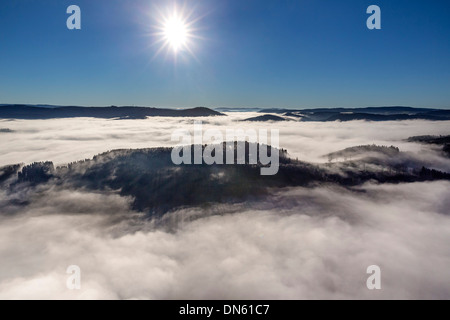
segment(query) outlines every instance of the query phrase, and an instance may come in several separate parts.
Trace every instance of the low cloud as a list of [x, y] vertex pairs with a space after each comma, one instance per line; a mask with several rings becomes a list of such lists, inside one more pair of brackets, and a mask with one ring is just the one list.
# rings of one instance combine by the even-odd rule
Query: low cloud
[[[383, 298], [422, 299], [448, 298], [450, 294], [450, 250], [449, 181], [395, 185], [367, 185], [355, 190], [323, 186], [312, 189], [295, 188], [274, 192], [265, 202], [215, 206], [209, 209], [192, 208], [174, 212], [157, 221], [148, 221], [129, 209], [129, 199], [113, 195], [60, 191], [48, 189], [30, 205], [23, 207], [20, 214], [2, 215], [0, 226], [0, 298], [136, 299], [379, 299]], [[66, 268], [74, 263], [82, 269], [82, 288], [78, 292], [66, 289]], [[366, 288], [367, 266], [380, 265], [382, 272], [382, 291], [371, 291]], [[1, 204], [3, 213], [8, 203], [3, 194]]]
[[[193, 119], [165, 118], [156, 117], [143, 120], [66, 119], [44, 120], [20, 120], [10, 121], [0, 120], [0, 127], [7, 126], [15, 132], [0, 140], [1, 151], [0, 166], [18, 163], [31, 163], [37, 161], [52, 161], [57, 165], [66, 164], [70, 162], [90, 158], [99, 153], [115, 149], [122, 149], [173, 146], [178, 142], [171, 141], [171, 135], [177, 129], [193, 130]], [[255, 113], [229, 113], [229, 117], [197, 118], [203, 121], [203, 129], [207, 130], [212, 128], [221, 130], [232, 129], [280, 129], [280, 147], [287, 149], [292, 157], [311, 162], [326, 162], [322, 155], [349, 147], [374, 143], [378, 145], [394, 145], [399, 147], [401, 151], [411, 152], [415, 156], [433, 158], [439, 165], [439, 169], [450, 171], [450, 159], [442, 159], [435, 147], [403, 141], [408, 137], [419, 135], [439, 135], [450, 134], [447, 121], [400, 121], [378, 122], [355, 121], [345, 122], [296, 122], [292, 121], [280, 123], [255, 122], [249, 123], [238, 121], [259, 114]]]
[[[450, 214], [450, 182], [438, 182], [388, 185], [367, 184], [355, 189], [323, 186], [274, 190], [263, 201], [238, 204], [216, 204], [205, 207], [179, 210], [152, 221], [129, 208], [133, 200], [108, 191], [91, 192], [46, 184], [36, 190], [22, 189], [15, 193], [0, 189], [0, 299], [302, 299], [448, 299], [450, 295]], [[170, 138], [173, 130], [183, 128], [192, 131], [193, 123], [190, 119], [154, 118], [146, 120], [127, 120], [77, 119], [0, 121], [0, 127], [9, 127], [13, 132], [2, 134], [0, 165], [41, 161], [54, 161], [57, 165], [92, 157], [107, 150], [169, 146], [174, 145]], [[447, 122], [410, 121], [390, 122], [258, 123], [245, 123], [238, 120], [256, 115], [249, 113], [203, 119], [203, 129], [264, 128], [280, 129], [280, 146], [288, 150], [292, 157], [314, 162], [326, 162], [325, 154], [357, 145], [373, 144], [397, 146], [415, 161], [422, 161], [442, 170], [450, 171], [450, 160], [442, 157], [436, 147], [404, 142], [408, 136], [449, 134]], [[371, 265], [379, 265], [382, 271], [382, 291], [369, 291], [366, 286], [366, 268]], [[71, 265], [80, 265], [82, 273], [81, 291], [66, 289], [66, 268]]]

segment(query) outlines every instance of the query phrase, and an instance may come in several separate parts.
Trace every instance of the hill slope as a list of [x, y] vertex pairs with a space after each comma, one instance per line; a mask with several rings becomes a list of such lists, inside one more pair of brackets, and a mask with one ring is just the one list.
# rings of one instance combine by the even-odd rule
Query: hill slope
[[[346, 150], [334, 154], [337, 155], [379, 151], [380, 157], [368, 157], [353, 161], [315, 165], [290, 159], [285, 150], [281, 150], [279, 173], [273, 176], [260, 176], [261, 164], [250, 165], [247, 160], [245, 165], [174, 165], [171, 160], [172, 148], [160, 148], [133, 150], [117, 150], [104, 153], [89, 160], [72, 163], [67, 166], [55, 168], [51, 162], [37, 163], [23, 167], [20, 172], [18, 166], [12, 166], [0, 169], [0, 181], [9, 181], [3, 187], [9, 189], [12, 195], [16, 194], [20, 201], [25, 201], [22, 194], [29, 194], [31, 190], [40, 190], [57, 186], [61, 188], [88, 190], [95, 192], [116, 192], [123, 196], [129, 196], [134, 199], [133, 209], [153, 215], [159, 215], [178, 208], [189, 206], [206, 206], [212, 203], [224, 203], [256, 199], [267, 194], [270, 189], [300, 186], [306, 187], [324, 183], [348, 187], [357, 186], [369, 181], [376, 181], [380, 183], [392, 183], [439, 180], [443, 179], [450, 180], [450, 174], [426, 168], [419, 162], [414, 162], [393, 147], [388, 149], [372, 146]], [[246, 160], [249, 153], [249, 143], [246, 147]]]
[[56, 107], [50, 108], [46, 107], [23, 105], [4, 105], [0, 107], [0, 118], [7, 119], [48, 119], [85, 117], [111, 119], [144, 119], [147, 117], [153, 117], [157, 116], [166, 117], [196, 117], [219, 116], [223, 116], [224, 114], [210, 109], [201, 107], [189, 109], [165, 109], [142, 107], [76, 107]]

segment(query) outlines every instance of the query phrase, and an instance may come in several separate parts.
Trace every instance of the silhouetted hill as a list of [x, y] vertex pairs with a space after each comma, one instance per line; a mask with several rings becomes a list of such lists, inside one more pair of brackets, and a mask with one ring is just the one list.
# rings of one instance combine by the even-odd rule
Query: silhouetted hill
[[261, 108], [257, 108], [239, 107], [218, 107], [213, 109], [220, 112], [257, 112], [261, 110]]
[[434, 136], [426, 135], [424, 136], [417, 136], [411, 137], [406, 140], [409, 142], [416, 142], [428, 144], [435, 144], [439, 145], [450, 144], [450, 135], [444, 136]]
[[269, 109], [261, 110], [260, 113], [268, 113], [281, 114], [285, 116], [294, 117], [298, 118], [302, 121], [317, 121], [321, 122], [328, 121], [351, 121], [355, 120], [378, 121], [418, 120], [424, 120], [439, 121], [450, 120], [450, 110], [445, 110], [407, 107], [372, 107], [370, 108], [335, 108], [305, 109], [301, 110], [283, 109]]
[[11, 178], [14, 176], [18, 176], [17, 175], [19, 171], [22, 166], [20, 165], [12, 165], [8, 166], [2, 167], [0, 169], [0, 183], [2, 183]]
[[55, 170], [54, 166], [52, 162], [39, 162], [23, 167], [22, 169], [18, 174], [18, 182], [29, 182], [34, 185], [46, 182], [50, 180], [54, 176]]
[[[37, 163], [24, 167], [17, 175], [17, 181], [11, 184], [11, 192], [21, 193], [22, 188], [30, 186], [58, 185], [62, 188], [89, 190], [100, 192], [113, 190], [124, 196], [129, 196], [134, 199], [133, 208], [154, 215], [162, 214], [177, 208], [189, 206], [203, 206], [214, 203], [245, 201], [267, 195], [270, 189], [300, 186], [306, 187], [324, 183], [349, 187], [359, 185], [368, 181], [376, 181], [380, 183], [393, 183], [423, 181], [443, 179], [450, 180], [450, 174], [427, 168], [419, 163], [405, 157], [394, 147], [363, 146], [339, 152], [362, 153], [366, 151], [370, 154], [376, 151], [381, 157], [366, 157], [360, 160], [322, 165], [315, 165], [290, 159], [285, 150], [280, 150], [280, 165], [278, 173], [273, 176], [261, 176], [260, 171], [262, 164], [249, 164], [250, 144], [246, 143], [246, 160], [244, 165], [173, 165], [171, 158], [172, 148], [160, 148], [133, 150], [117, 150], [98, 155], [92, 159], [73, 163], [63, 167], [54, 168], [51, 162]], [[5, 177], [11, 177], [16, 167], [11, 167], [8, 172]]]
[[398, 155], [400, 152], [399, 148], [392, 146], [389, 147], [385, 146], [379, 146], [372, 144], [374, 145], [369, 145], [357, 146], [344, 149], [336, 152], [330, 153], [325, 156], [331, 161], [335, 159], [341, 158], [346, 159], [363, 155], [365, 156], [375, 154], [379, 154], [391, 157]]
[[67, 118], [89, 117], [93, 118], [118, 119], [144, 119], [147, 117], [161, 116], [162, 117], [195, 117], [218, 116], [224, 115], [222, 113], [203, 107], [188, 109], [165, 109], [141, 107], [76, 107], [44, 107], [24, 105], [4, 105], [0, 107], [0, 118], [7, 119], [44, 119]]
[[445, 144], [443, 150], [444, 153], [449, 157], [450, 157], [450, 144]]
[[286, 119], [285, 118], [273, 115], [266, 114], [266, 115], [254, 117], [243, 120], [241, 121], [257, 122], [276, 121], [276, 122], [281, 121], [286, 121]]
[[419, 136], [411, 137], [406, 140], [409, 142], [416, 142], [426, 144], [442, 145], [443, 147], [442, 152], [448, 157], [450, 157], [450, 135], [444, 136], [432, 136], [426, 135], [428, 136]]

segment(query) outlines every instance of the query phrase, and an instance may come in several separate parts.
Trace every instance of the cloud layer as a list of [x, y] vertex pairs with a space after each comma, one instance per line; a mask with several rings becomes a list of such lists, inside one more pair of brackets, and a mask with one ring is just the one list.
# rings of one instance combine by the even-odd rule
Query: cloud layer
[[[116, 193], [63, 189], [48, 185], [29, 193], [12, 194], [0, 189], [0, 299], [319, 299], [450, 299], [450, 214], [450, 182], [441, 182], [388, 185], [368, 184], [353, 190], [327, 186], [274, 190], [264, 201], [241, 204], [217, 204], [207, 208], [192, 208], [173, 212], [157, 220], [149, 220], [129, 209], [132, 199], [119, 197]], [[182, 128], [193, 129], [191, 120], [153, 118], [148, 120], [124, 120], [74, 119], [35, 121], [0, 121], [0, 126], [14, 131], [1, 133], [0, 147], [2, 151], [0, 165], [47, 160], [62, 164], [86, 158], [111, 149], [155, 147], [175, 145], [169, 140], [173, 131]], [[280, 145], [301, 160], [325, 162], [324, 154], [356, 145], [369, 144], [394, 145], [418, 158], [434, 163], [436, 168], [450, 171], [450, 162], [431, 146], [403, 142], [406, 137], [427, 134], [449, 134], [447, 122], [414, 121], [371, 123], [357, 121], [341, 123], [244, 123], [236, 121], [256, 115], [249, 113], [204, 119], [204, 129], [215, 128], [272, 128], [281, 130]], [[369, 291], [366, 286], [366, 268], [371, 265], [379, 265], [382, 271], [382, 291]], [[81, 290], [73, 291], [66, 289], [66, 268], [71, 265], [79, 265], [82, 273]], [[11, 200], [25, 194], [32, 199], [26, 204]]]
[[[54, 161], [57, 165], [92, 157], [97, 154], [108, 150], [124, 148], [140, 148], [172, 146], [177, 143], [171, 141], [171, 135], [177, 129], [193, 130], [193, 121], [188, 119], [154, 117], [147, 120], [62, 119], [50, 120], [20, 120], [10, 121], [0, 120], [0, 127], [10, 128], [14, 133], [2, 133], [0, 143], [2, 154], [0, 158], [0, 166], [21, 162], [28, 163], [36, 161]], [[291, 156], [307, 161], [318, 162], [326, 162], [322, 157], [327, 153], [362, 144], [396, 145], [402, 150], [432, 157], [440, 163], [440, 169], [450, 168], [450, 160], [439, 159], [432, 147], [403, 141], [410, 136], [450, 134], [448, 122], [413, 121], [371, 122], [360, 121], [342, 122], [315, 122], [249, 123], [237, 121], [259, 114], [255, 113], [229, 113], [229, 117], [200, 118], [195, 120], [203, 120], [203, 130], [213, 128], [218, 130], [249, 128], [257, 130], [271, 128], [280, 130], [280, 145], [288, 150]]]
[[[358, 192], [327, 187], [311, 189], [296, 188], [274, 193], [266, 202], [241, 205], [223, 205], [210, 209], [193, 209], [174, 212], [159, 222], [145, 220], [128, 209], [128, 200], [111, 195], [45, 190], [37, 200], [16, 214], [2, 217], [0, 224], [0, 298], [89, 299], [203, 299], [377, 299], [382, 298], [429, 299], [450, 297], [450, 217], [447, 212], [450, 202], [450, 182], [435, 182], [404, 185], [367, 185]], [[66, 288], [66, 268], [74, 263], [82, 269], [82, 289], [74, 292]], [[371, 291], [366, 288], [367, 266], [380, 265], [382, 272], [382, 291]]]

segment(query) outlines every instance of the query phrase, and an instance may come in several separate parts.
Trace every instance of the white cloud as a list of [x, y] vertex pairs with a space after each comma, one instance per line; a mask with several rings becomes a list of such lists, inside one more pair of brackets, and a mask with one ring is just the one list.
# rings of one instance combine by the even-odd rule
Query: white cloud
[[[22, 210], [21, 214], [2, 218], [0, 225], [0, 298], [137, 299], [316, 299], [443, 298], [450, 297], [450, 253], [448, 246], [450, 239], [450, 218], [448, 214], [450, 187], [448, 181], [399, 185], [364, 185], [365, 193], [329, 187], [310, 189], [296, 188], [280, 191], [268, 198], [267, 202], [242, 205], [222, 205], [207, 212], [199, 209], [184, 210], [170, 214], [164, 221], [164, 227], [157, 227], [150, 221], [142, 220], [128, 209], [128, 201], [112, 195], [94, 195], [81, 192], [73, 193], [53, 190], [43, 194], [36, 202]], [[82, 291], [71, 291], [65, 288], [66, 267], [73, 264], [80, 265], [82, 272]], [[366, 287], [366, 268], [374, 263], [382, 268], [382, 291], [369, 291]]]
[[[26, 298], [111, 299], [300, 299], [311, 298], [340, 299], [373, 299], [384, 298], [429, 299], [450, 297], [450, 214], [450, 184], [445, 182], [393, 185], [366, 185], [358, 191], [327, 187], [285, 189], [273, 193], [262, 202], [237, 205], [217, 204], [208, 209], [192, 208], [169, 214], [157, 223], [143, 219], [141, 215], [129, 209], [132, 199], [105, 192], [91, 193], [48, 186], [40, 189], [26, 206], [11, 205], [10, 198], [22, 195], [0, 191], [0, 299]], [[2, 133], [0, 165], [47, 160], [62, 164], [86, 158], [111, 149], [169, 146], [173, 129], [194, 129], [191, 119], [153, 118], [147, 120], [125, 120], [77, 119], [0, 121], [0, 126], [15, 130], [11, 133]], [[403, 142], [409, 136], [429, 134], [448, 134], [448, 122], [406, 121], [401, 122], [265, 123], [245, 123], [236, 121], [256, 114], [247, 113], [214, 118], [203, 118], [205, 128], [269, 128], [280, 129], [280, 143], [292, 156], [309, 161], [327, 161], [321, 155], [348, 147], [365, 144], [396, 145], [416, 158], [432, 163], [435, 167], [450, 171], [450, 162], [431, 147]], [[382, 268], [382, 291], [369, 291], [366, 287], [366, 268], [374, 263]], [[76, 264], [82, 269], [82, 291], [71, 291], [66, 288], [66, 267]]]
[[[171, 141], [171, 134], [177, 129], [193, 130], [193, 120], [186, 118], [162, 118], [157, 117], [146, 120], [65, 119], [45, 120], [30, 120], [0, 121], [0, 127], [8, 127], [16, 132], [3, 134], [0, 143], [1, 151], [0, 166], [22, 162], [27, 163], [50, 160], [58, 165], [91, 157], [99, 153], [114, 149], [171, 146], [177, 144]], [[403, 151], [408, 151], [420, 156], [426, 154], [427, 159], [432, 158], [440, 169], [450, 169], [450, 159], [441, 159], [433, 147], [402, 141], [411, 136], [433, 134], [431, 135], [449, 134], [449, 122], [412, 121], [370, 122], [361, 121], [341, 122], [291, 122], [273, 123], [241, 122], [237, 121], [256, 115], [255, 113], [229, 113], [229, 117], [197, 118], [204, 122], [203, 127], [204, 131], [211, 128], [222, 130], [244, 128], [258, 129], [263, 128], [280, 129], [280, 145], [288, 150], [291, 156], [307, 161], [324, 162], [323, 154], [362, 144], [396, 145]]]

